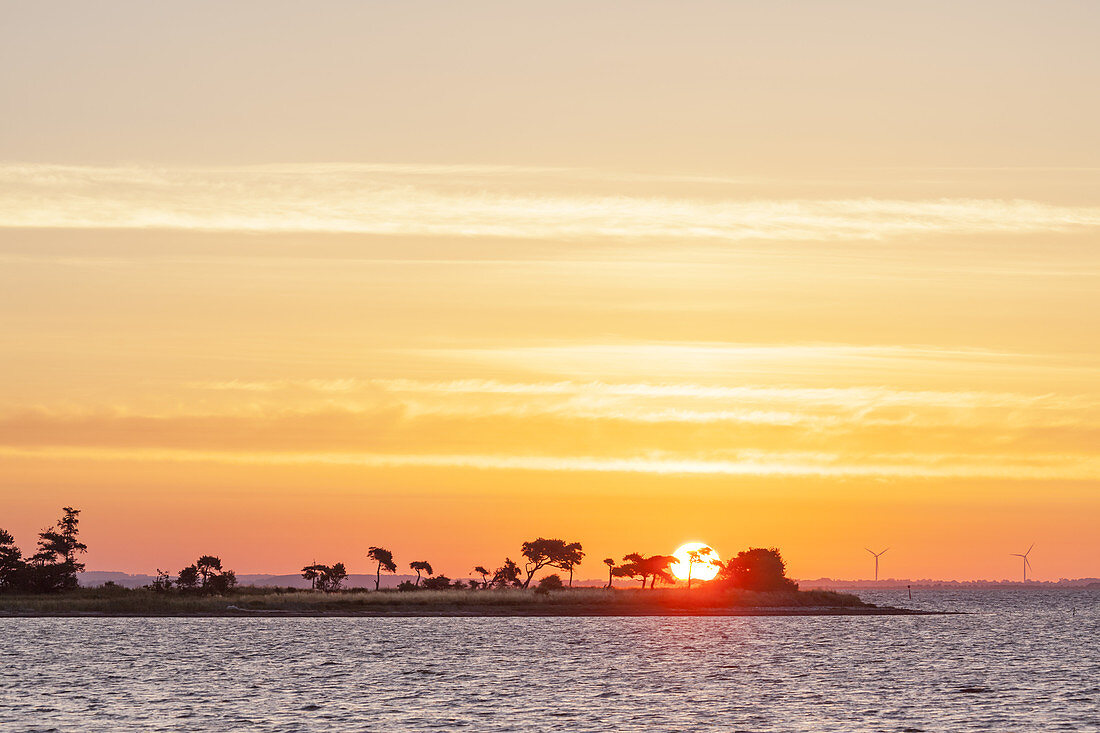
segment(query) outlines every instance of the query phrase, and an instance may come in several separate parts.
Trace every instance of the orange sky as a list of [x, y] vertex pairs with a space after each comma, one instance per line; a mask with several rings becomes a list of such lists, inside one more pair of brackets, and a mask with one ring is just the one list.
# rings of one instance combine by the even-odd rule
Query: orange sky
[[144, 572], [181, 567], [200, 553], [215, 552], [239, 572], [289, 572], [316, 559], [367, 572], [366, 547], [378, 543], [453, 576], [499, 562], [536, 534], [582, 541], [589, 555], [579, 577], [602, 577], [604, 556], [669, 551], [688, 539], [709, 542], [724, 556], [750, 545], [780, 546], [795, 577], [865, 578], [874, 568], [864, 546], [893, 548], [881, 563], [884, 577], [1017, 578], [1016, 553], [1034, 542], [1034, 578], [1100, 576], [1100, 386], [1100, 162], [1093, 8], [1070, 4], [908, 9], [867, 2], [783, 12], [734, 4], [559, 6], [551, 18], [528, 6], [478, 4], [464, 12], [461, 35], [443, 6], [335, 3], [328, 14], [277, 4], [258, 25], [246, 6], [195, 5], [194, 15], [175, 18], [167, 7], [117, 3], [119, 23], [80, 4], [20, 7], [0, 29], [1, 93], [16, 113], [0, 116], [0, 523], [26, 548], [66, 502], [82, 508], [89, 568]]

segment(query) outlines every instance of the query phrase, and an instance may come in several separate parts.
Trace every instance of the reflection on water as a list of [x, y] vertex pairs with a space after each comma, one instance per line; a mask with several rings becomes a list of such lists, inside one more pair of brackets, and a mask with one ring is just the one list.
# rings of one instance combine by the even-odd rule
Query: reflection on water
[[[347, 619], [0, 619], [0, 729], [7, 731], [195, 730], [320, 731], [403, 730], [799, 730], [811, 731], [1100, 730], [1100, 591], [915, 591], [914, 606], [975, 611], [973, 615], [936, 617]], [[870, 601], [900, 604], [904, 592], [864, 593]]]

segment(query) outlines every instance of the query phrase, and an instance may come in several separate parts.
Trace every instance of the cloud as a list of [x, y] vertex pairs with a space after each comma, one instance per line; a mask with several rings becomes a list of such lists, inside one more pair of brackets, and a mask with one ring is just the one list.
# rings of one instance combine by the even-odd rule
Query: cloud
[[711, 475], [797, 477], [992, 478], [1016, 480], [1100, 480], [1100, 461], [1093, 457], [1055, 454], [1022, 457], [1012, 453], [983, 456], [940, 456], [935, 458], [906, 454], [874, 454], [859, 463], [846, 462], [836, 455], [789, 452], [745, 452], [733, 458], [687, 458], [654, 453], [640, 456], [616, 457], [467, 454], [395, 454], [332, 452], [247, 452], [171, 449], [94, 449], [74, 447], [22, 447], [0, 446], [0, 457], [52, 461], [59, 460], [109, 462], [204, 463], [257, 466], [329, 466], [361, 468], [455, 468], [481, 470], [608, 473], [639, 473], [663, 475]]
[[[163, 229], [259, 232], [347, 232], [392, 235], [504, 237], [526, 239], [714, 240], [817, 241], [883, 240], [914, 235], [968, 235], [992, 233], [1084, 232], [1100, 229], [1100, 207], [1052, 205], [1033, 201], [981, 199], [729, 199], [626, 196], [574, 192], [561, 181], [591, 179], [593, 172], [501, 167], [340, 165], [179, 168], [4, 165], [0, 167], [0, 227]], [[533, 178], [552, 170], [559, 181], [549, 188]]]

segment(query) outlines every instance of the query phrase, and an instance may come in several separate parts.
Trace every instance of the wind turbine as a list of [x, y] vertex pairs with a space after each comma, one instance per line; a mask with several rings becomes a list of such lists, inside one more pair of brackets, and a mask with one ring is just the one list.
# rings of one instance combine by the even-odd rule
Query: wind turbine
[[1030, 567], [1028, 556], [1034, 547], [1034, 542], [1031, 547], [1029, 547], [1028, 551], [1022, 554], [1018, 553], [1010, 553], [1011, 556], [1021, 557], [1023, 561], [1023, 582], [1027, 582], [1027, 572]]
[[879, 571], [879, 557], [887, 552], [889, 548], [887, 548], [878, 553], [874, 552], [868, 548], [864, 548], [875, 558], [875, 581], [879, 580], [878, 579]]

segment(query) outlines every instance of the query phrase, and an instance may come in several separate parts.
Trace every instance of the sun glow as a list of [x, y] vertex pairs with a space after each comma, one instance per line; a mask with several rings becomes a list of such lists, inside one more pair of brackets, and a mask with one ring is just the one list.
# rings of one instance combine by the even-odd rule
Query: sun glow
[[[717, 552], [704, 543], [698, 542], [691, 542], [681, 545], [672, 555], [677, 558], [678, 562], [672, 565], [670, 569], [676, 578], [682, 580], [687, 580], [689, 576], [694, 580], [711, 580], [718, 574], [718, 567], [715, 563], [721, 559]], [[692, 566], [689, 552], [698, 551], [705, 548], [710, 549], [710, 554], [705, 554], [702, 562], [696, 560]]]

